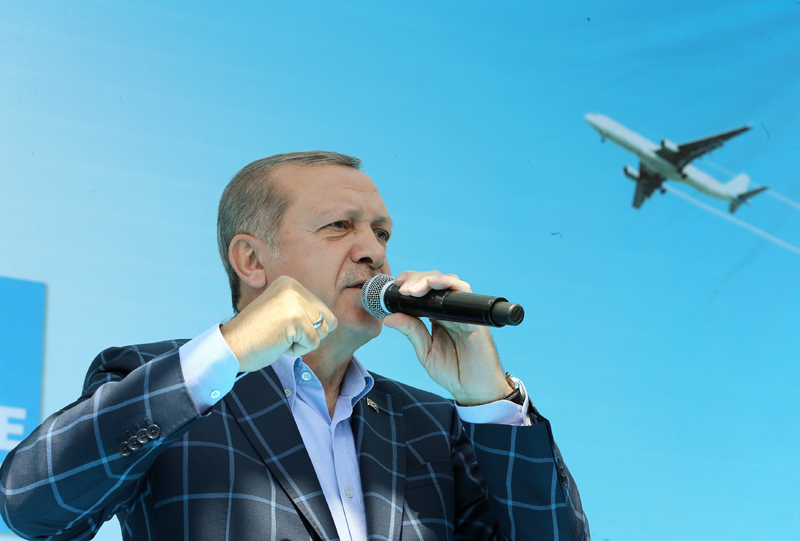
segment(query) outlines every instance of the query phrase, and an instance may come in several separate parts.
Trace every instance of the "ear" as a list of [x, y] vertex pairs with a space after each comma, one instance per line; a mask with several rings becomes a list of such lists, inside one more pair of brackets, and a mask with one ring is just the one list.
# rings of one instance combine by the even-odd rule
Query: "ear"
[[241, 293], [245, 293], [245, 286], [255, 290], [260, 290], [267, 286], [267, 278], [266, 271], [262, 263], [268, 255], [268, 250], [264, 241], [252, 235], [246, 234], [239, 234], [234, 237], [229, 245], [228, 254], [229, 260], [240, 279], [242, 288]]

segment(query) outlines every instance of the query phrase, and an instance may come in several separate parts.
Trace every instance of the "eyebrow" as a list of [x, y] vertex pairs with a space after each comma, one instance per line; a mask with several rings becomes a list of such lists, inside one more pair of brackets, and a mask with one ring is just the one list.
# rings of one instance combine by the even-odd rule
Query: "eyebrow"
[[[355, 209], [349, 209], [343, 210], [333, 208], [324, 210], [317, 214], [326, 220], [342, 216], [355, 221], [363, 220], [364, 214], [361, 210]], [[371, 221], [372, 224], [381, 225], [386, 225], [391, 226], [393, 223], [391, 219], [387, 214], [382, 216], [379, 216]]]

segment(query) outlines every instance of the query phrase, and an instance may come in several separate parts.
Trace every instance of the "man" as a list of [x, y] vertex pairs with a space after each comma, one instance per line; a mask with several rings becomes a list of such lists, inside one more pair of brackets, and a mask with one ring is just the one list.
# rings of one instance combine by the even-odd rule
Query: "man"
[[[374, 183], [358, 169], [360, 160], [326, 151], [276, 155], [246, 166], [231, 180], [220, 201], [218, 241], [231, 286], [235, 317], [190, 341], [174, 341], [105, 350], [91, 365], [81, 399], [51, 417], [6, 458], [2, 472], [2, 515], [12, 530], [30, 538], [82, 539], [91, 537], [102, 522], [117, 514], [125, 539], [538, 539], [588, 539], [589, 535], [576, 487], [553, 442], [548, 422], [532, 407], [520, 381], [505, 376], [487, 328], [432, 320], [430, 334], [420, 319], [397, 313], [380, 321], [360, 306], [360, 286], [373, 275], [390, 272], [385, 251], [392, 232], [392, 222]], [[449, 401], [368, 372], [352, 354], [381, 332], [382, 324], [406, 334], [429, 375], [453, 395], [458, 408]], [[455, 274], [405, 271], [395, 279], [404, 294], [421, 296], [433, 289], [470, 290]]]

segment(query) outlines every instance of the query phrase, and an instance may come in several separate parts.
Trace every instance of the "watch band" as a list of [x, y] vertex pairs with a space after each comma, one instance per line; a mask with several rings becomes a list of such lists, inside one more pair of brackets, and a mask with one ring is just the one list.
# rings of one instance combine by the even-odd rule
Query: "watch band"
[[525, 396], [522, 392], [520, 384], [518, 379], [514, 377], [508, 372], [505, 373], [506, 378], [510, 385], [514, 385], [514, 390], [509, 394], [502, 399], [507, 400], [519, 405], [524, 405], [525, 400]]

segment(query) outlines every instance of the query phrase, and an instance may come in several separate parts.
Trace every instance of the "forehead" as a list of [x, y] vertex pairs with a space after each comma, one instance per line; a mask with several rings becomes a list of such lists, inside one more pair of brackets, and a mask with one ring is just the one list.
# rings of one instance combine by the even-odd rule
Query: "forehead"
[[342, 219], [334, 215], [343, 212], [359, 215], [368, 221], [389, 221], [388, 212], [375, 184], [367, 175], [351, 167], [340, 165], [327, 165], [307, 166], [287, 164], [273, 170], [270, 176], [275, 183], [290, 196], [292, 203], [287, 213], [302, 213], [325, 218]]

